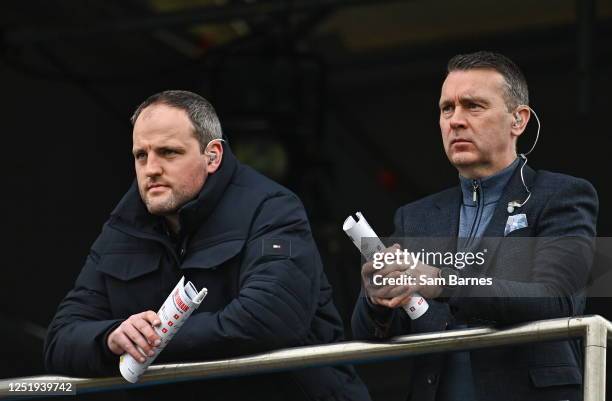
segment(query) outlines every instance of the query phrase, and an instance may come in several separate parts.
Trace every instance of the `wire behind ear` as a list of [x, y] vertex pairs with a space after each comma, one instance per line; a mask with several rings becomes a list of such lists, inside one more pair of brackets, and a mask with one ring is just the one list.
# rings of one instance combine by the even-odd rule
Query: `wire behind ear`
[[209, 157], [208, 165], [209, 164], [210, 164], [217, 159], [218, 154], [215, 152], [208, 151], [208, 147], [212, 142], [217, 141], [221, 142], [225, 142], [225, 140], [223, 139], [212, 139], [207, 146], [206, 150], [205, 150], [204, 154]]

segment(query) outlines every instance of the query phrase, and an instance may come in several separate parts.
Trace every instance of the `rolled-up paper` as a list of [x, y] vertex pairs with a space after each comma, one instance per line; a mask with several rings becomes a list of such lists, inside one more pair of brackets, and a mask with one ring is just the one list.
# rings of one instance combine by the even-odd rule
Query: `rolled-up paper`
[[184, 282], [185, 278], [183, 276], [159, 310], [158, 315], [161, 321], [161, 325], [153, 327], [161, 339], [160, 345], [154, 349], [155, 354], [149, 358], [139, 347], [139, 350], [146, 359], [144, 363], [140, 363], [127, 353], [123, 354], [120, 358], [119, 368], [122, 375], [126, 380], [132, 383], [136, 383], [140, 377], [152, 363], [184, 323], [194, 310], [198, 308], [204, 298], [207, 294], [207, 289], [205, 288], [198, 292], [194, 285], [189, 281], [185, 286]]
[[[366, 260], [372, 261], [374, 253], [381, 252], [385, 249], [385, 246], [360, 212], [356, 212], [357, 220], [355, 220], [353, 216], [349, 216], [345, 221], [343, 225], [343, 230], [351, 239], [354, 244], [360, 251]], [[427, 311], [429, 306], [426, 300], [419, 293], [414, 293], [407, 304], [402, 307], [413, 321], [421, 316]], [[364, 242], [363, 238], [367, 238]]]

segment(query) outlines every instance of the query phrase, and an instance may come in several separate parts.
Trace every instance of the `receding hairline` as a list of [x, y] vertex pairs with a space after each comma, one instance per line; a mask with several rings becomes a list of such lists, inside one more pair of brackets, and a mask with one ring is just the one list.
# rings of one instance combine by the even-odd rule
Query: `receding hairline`
[[182, 90], [166, 90], [150, 96], [138, 106], [130, 118], [130, 122], [134, 125], [143, 111], [151, 106], [158, 105], [163, 105], [184, 111], [189, 119], [194, 131], [194, 135], [200, 144], [201, 151], [203, 152], [212, 139], [221, 139], [223, 135], [219, 119], [214, 108], [210, 102], [203, 97], [193, 92]]
[[190, 124], [193, 125], [189, 116], [187, 110], [176, 106], [167, 102], [162, 99], [159, 99], [154, 102], [145, 106], [141, 109], [140, 109], [136, 118], [133, 122], [135, 124], [136, 120], [142, 116], [151, 114], [151, 109], [162, 106], [165, 106], [171, 109], [179, 111], [183, 113], [185, 117], [189, 120]]
[[162, 100], [164, 99], [159, 99], [143, 108], [139, 111], [138, 115], [132, 124], [135, 129], [136, 123], [141, 117], [146, 120], [151, 113], [153, 108], [161, 106], [165, 106], [176, 111], [181, 112], [184, 117], [189, 125], [191, 132], [195, 139], [199, 141], [198, 133], [196, 128], [193, 123], [187, 111], [181, 107], [177, 107]]
[[455, 71], [486, 70], [493, 70], [499, 73], [502, 77], [505, 84], [502, 89], [505, 91], [504, 97], [509, 111], [522, 104], [529, 105], [529, 93], [528, 84], [525, 75], [517, 64], [512, 60], [503, 54], [489, 51], [478, 51], [473, 53], [463, 54], [458, 54], [449, 59], [446, 70], [446, 76]]
[[482, 66], [484, 67], [476, 67], [468, 69], [458, 69], [452, 70], [447, 73], [446, 77], [452, 73], [462, 72], [467, 73], [475, 71], [476, 72], [491, 72], [498, 76], [501, 80], [502, 85], [506, 85], [510, 89], [511, 85], [504, 74], [498, 70], [492, 67]]
[[492, 72], [498, 76], [502, 80], [498, 83], [501, 85], [501, 89], [505, 91], [509, 90], [511, 87], [505, 76], [500, 72], [494, 68], [490, 67], [474, 67], [476, 68], [464, 69], [457, 69], [449, 71], [444, 78], [443, 85], [452, 73], [467, 73], [475, 71], [480, 72], [482, 71], [487, 72]]
[[512, 88], [511, 83], [507, 80], [505, 75], [494, 67], [484, 66], [477, 66], [472, 68], [466, 69], [455, 69], [448, 71], [445, 77], [443, 84], [443, 86], [448, 77], [451, 73], [468, 73], [474, 71], [493, 72], [497, 77], [502, 79], [498, 82], [499, 88], [502, 92], [501, 95], [508, 110], [511, 111], [521, 103], [512, 94]]

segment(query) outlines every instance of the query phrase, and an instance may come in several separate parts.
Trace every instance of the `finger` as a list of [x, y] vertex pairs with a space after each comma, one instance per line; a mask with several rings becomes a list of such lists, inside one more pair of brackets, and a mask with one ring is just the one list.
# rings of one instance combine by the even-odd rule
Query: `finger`
[[125, 333], [134, 344], [141, 348], [145, 356], [153, 356], [154, 352], [144, 336], [133, 324], [128, 325], [124, 330]]
[[390, 301], [389, 299], [380, 298], [372, 297], [371, 300], [374, 304], [381, 306], [389, 307]]
[[385, 283], [380, 285], [372, 284], [368, 289], [371, 295], [384, 298], [392, 298], [401, 294], [405, 294], [410, 288], [408, 277], [404, 272], [396, 271], [388, 274], [385, 278], [377, 282], [381, 283]]
[[391, 302], [391, 300], [389, 299], [378, 299], [378, 304], [386, 307], [391, 308], [390, 304]]
[[399, 245], [395, 244], [393, 247], [387, 248], [392, 255], [393, 253], [393, 257], [387, 260], [392, 263], [384, 263], [384, 266], [377, 272], [385, 276], [391, 272], [396, 271], [403, 271], [410, 270], [413, 265], [411, 257], [406, 257], [403, 253], [399, 252], [400, 250]]
[[404, 299], [399, 301], [398, 304], [398, 306], [403, 307], [410, 303], [413, 297], [413, 296], [412, 292], [411, 294], [407, 295]]
[[382, 257], [381, 259], [375, 258], [378, 266], [374, 268], [374, 261], [370, 261], [366, 263], [362, 266], [362, 273], [368, 274], [372, 274], [376, 271], [380, 271], [384, 266], [380, 266], [379, 263], [385, 264], [385, 259], [389, 258], [384, 256], [389, 253], [394, 254], [399, 250], [399, 245], [395, 244], [395, 245], [383, 249], [382, 251], [376, 252], [376, 255], [381, 255]]
[[133, 358], [141, 363], [145, 363], [145, 357], [137, 349], [132, 342], [128, 336], [123, 332], [119, 332], [115, 338], [115, 343], [125, 352], [132, 356]]
[[400, 249], [400, 245], [398, 243], [394, 243], [394, 244], [390, 246], [385, 248], [382, 252], [386, 253], [390, 252], [394, 252], [398, 249]]
[[161, 324], [161, 320], [155, 312], [148, 310], [150, 311], [143, 312], [139, 315], [153, 326], [157, 326]]
[[412, 297], [410, 294], [403, 294], [405, 295], [395, 297], [391, 299], [389, 303], [390, 307], [395, 308], [402, 306], [408, 303]]
[[107, 345], [111, 352], [115, 354], [116, 355], [120, 355], [124, 353], [126, 351], [117, 343], [116, 339], [122, 334], [119, 329], [115, 329], [108, 337], [107, 341]]
[[149, 322], [149, 321], [142, 319], [135, 321], [134, 325], [146, 339], [149, 345], [156, 346], [160, 345], [160, 337], [155, 331]]
[[377, 273], [379, 269], [375, 269], [374, 267], [374, 263], [371, 261], [362, 265], [361, 275], [364, 280], [369, 279], [372, 275]]
[[405, 296], [408, 291], [402, 287], [382, 287], [384, 288], [374, 289], [368, 292], [368, 296], [384, 299], [391, 299], [400, 296]]
[[403, 301], [407, 303], [410, 298], [411, 298], [410, 295], [404, 295], [396, 297], [389, 299], [381, 299], [380, 302], [382, 305], [391, 308], [396, 308], [402, 305]]

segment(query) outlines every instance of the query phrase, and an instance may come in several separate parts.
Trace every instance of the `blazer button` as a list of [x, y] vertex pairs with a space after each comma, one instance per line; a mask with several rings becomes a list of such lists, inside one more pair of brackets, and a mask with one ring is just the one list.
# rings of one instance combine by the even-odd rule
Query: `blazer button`
[[427, 384], [431, 385], [435, 384], [437, 380], [437, 375], [435, 374], [431, 374], [433, 375], [428, 375], [426, 379], [427, 383]]
[[181, 248], [179, 252], [179, 254], [182, 258], [184, 256], [185, 252], [185, 248]]

